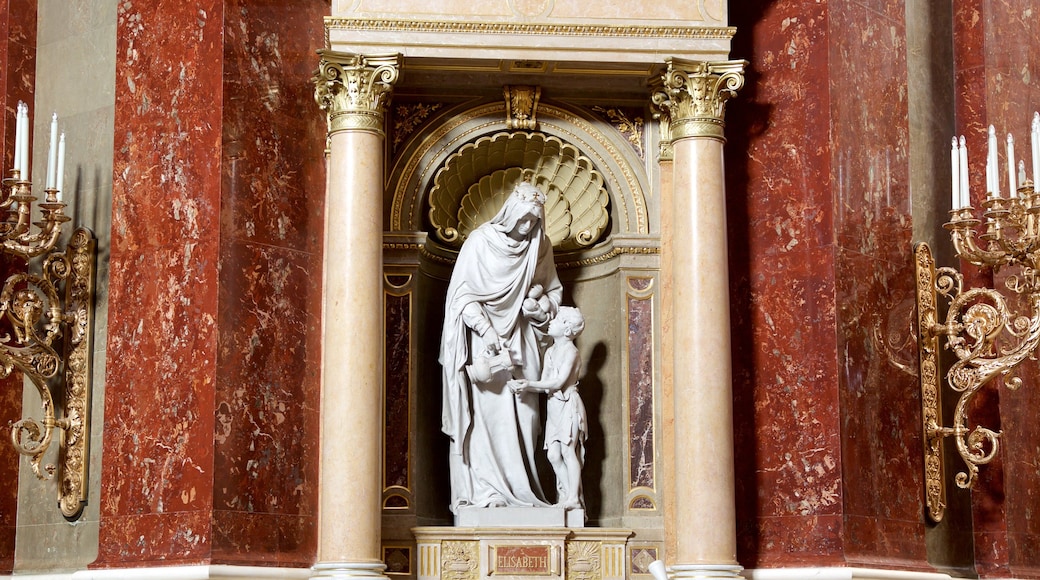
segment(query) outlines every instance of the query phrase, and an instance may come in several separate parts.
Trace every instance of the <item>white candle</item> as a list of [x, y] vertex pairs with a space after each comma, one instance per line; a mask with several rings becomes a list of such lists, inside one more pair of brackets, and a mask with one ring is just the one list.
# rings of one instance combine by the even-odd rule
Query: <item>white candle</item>
[[1032, 130], [1032, 164], [1033, 186], [1035, 192], [1040, 188], [1040, 160], [1040, 113], [1035, 111], [1031, 126]]
[[960, 160], [959, 164], [960, 176], [961, 207], [970, 207], [970, 194], [968, 176], [968, 166], [965, 136], [961, 135], [959, 139], [959, 154]]
[[56, 184], [57, 194], [57, 201], [61, 202], [64, 177], [65, 149], [65, 134], [61, 133], [58, 146], [57, 157]]
[[1014, 139], [1011, 133], [1008, 133], [1007, 138], [1007, 164], [1008, 170], [1009, 196], [1013, 198], [1017, 197], [1017, 190], [1015, 170]]
[[13, 167], [11, 168], [14, 170], [20, 171], [21, 167], [21, 143], [23, 139], [21, 117], [22, 107], [23, 103], [19, 102], [16, 108], [15, 127], [16, 137], [14, 147]]
[[997, 142], [994, 125], [990, 125], [988, 129], [987, 173], [987, 189], [990, 196], [998, 198], [1000, 194], [999, 185], [997, 154]]
[[50, 128], [50, 135], [47, 162], [47, 170], [45, 182], [45, 188], [52, 189], [55, 185], [57, 146], [57, 115], [53, 112]]
[[1024, 160], [1018, 160], [1018, 183], [1019, 187], [1023, 186], [1027, 180]]
[[30, 172], [31, 166], [29, 154], [29, 144], [31, 140], [31, 129], [29, 125], [28, 112], [28, 106], [22, 103], [22, 115], [21, 119], [23, 128], [22, 132], [21, 155], [20, 153], [21, 165], [21, 179], [25, 181], [30, 181]]
[[956, 210], [960, 209], [961, 194], [960, 193], [959, 156], [957, 146], [957, 138], [953, 136], [951, 146], [951, 209]]

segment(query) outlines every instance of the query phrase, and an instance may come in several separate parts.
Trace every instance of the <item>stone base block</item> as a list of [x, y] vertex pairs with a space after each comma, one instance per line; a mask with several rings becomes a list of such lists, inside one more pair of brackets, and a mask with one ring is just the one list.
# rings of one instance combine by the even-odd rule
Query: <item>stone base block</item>
[[585, 526], [585, 513], [583, 509], [566, 509], [558, 507], [537, 508], [511, 507], [491, 508], [461, 507], [455, 518], [455, 527], [558, 527], [581, 528]]

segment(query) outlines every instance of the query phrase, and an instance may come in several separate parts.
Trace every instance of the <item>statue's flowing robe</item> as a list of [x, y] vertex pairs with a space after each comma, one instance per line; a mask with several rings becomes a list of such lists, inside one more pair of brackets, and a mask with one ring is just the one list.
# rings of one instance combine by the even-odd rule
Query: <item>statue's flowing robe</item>
[[499, 371], [486, 383], [471, 383], [465, 368], [486, 346], [480, 336], [465, 323], [463, 311], [471, 302], [479, 304], [496, 332], [523, 364], [513, 371], [517, 378], [539, 379], [541, 370], [541, 331], [521, 313], [522, 304], [532, 286], [540, 284], [551, 305], [550, 315], [554, 316], [562, 297], [562, 287], [556, 274], [551, 243], [544, 233], [540, 219], [527, 239], [516, 241], [508, 235], [519, 218], [534, 212], [541, 217], [541, 207], [510, 198], [496, 217], [470, 233], [460, 252], [448, 288], [440, 355], [443, 377], [442, 431], [450, 437], [451, 508], [454, 513], [461, 506], [546, 506], [535, 469], [535, 449], [540, 429], [537, 392], [514, 395], [504, 384], [513, 376], [507, 371]]

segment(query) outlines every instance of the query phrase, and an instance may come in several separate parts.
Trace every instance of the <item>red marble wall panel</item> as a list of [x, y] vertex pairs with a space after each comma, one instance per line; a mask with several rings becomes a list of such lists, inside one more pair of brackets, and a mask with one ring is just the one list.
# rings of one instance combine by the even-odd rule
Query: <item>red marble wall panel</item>
[[253, 565], [310, 566], [316, 550], [320, 373], [320, 330], [324, 185], [324, 118], [314, 102], [312, 76], [323, 39], [323, 19], [330, 7], [324, 0], [287, 3], [264, 0], [224, 0], [224, 13], [220, 285], [219, 352], [217, 357], [213, 554], [213, 563]]
[[102, 567], [206, 561], [212, 544], [214, 399], [215, 363], [217, 356], [217, 280], [219, 262], [220, 162], [222, 84], [218, 63], [222, 56], [222, 7], [217, 0], [168, 3], [128, 0], [119, 4], [117, 27], [114, 168], [108, 358], [106, 384], [99, 556], [96, 565]]
[[314, 351], [318, 339], [316, 313], [320, 311], [320, 296], [313, 291], [313, 278], [320, 278], [320, 264], [309, 263], [302, 252], [236, 240], [227, 242], [222, 249], [219, 367], [215, 398], [213, 563], [309, 566], [313, 558], [316, 509], [316, 457], [320, 364]]
[[[738, 503], [738, 557], [746, 568], [846, 564], [927, 568], [919, 498], [920, 447], [914, 378], [899, 368], [907, 353], [889, 353], [887, 328], [910, 308], [910, 207], [908, 190], [906, 67], [902, 1], [870, 2], [753, 2], [730, 15], [738, 31], [731, 54], [752, 61], [747, 84], [727, 110], [727, 185], [729, 201]], [[881, 497], [881, 489], [898, 489]]]
[[13, 146], [15, 137], [14, 118], [18, 102], [23, 101], [30, 105], [30, 118], [29, 127], [33, 125], [34, 110], [33, 103], [35, 79], [37, 23], [37, 0], [0, 0], [0, 84], [3, 116], [0, 120], [0, 130], [3, 137], [1, 158], [4, 178], [13, 165]]
[[[955, 101], [957, 134], [965, 136], [968, 152], [970, 188], [972, 205], [978, 208], [985, 197], [986, 134], [989, 123], [986, 64], [986, 25], [983, 16], [987, 11], [985, 0], [957, 0], [953, 2], [954, 28], [954, 63], [956, 88]], [[1002, 459], [998, 457], [980, 476], [971, 495], [973, 533], [975, 544], [975, 568], [980, 575], [1008, 576], [1007, 533], [1002, 499], [1003, 493]], [[996, 394], [983, 393], [978, 399], [972, 414], [974, 419], [993, 428], [999, 428], [999, 418]], [[993, 278], [962, 261], [967, 285], [988, 285]], [[949, 492], [960, 493], [955, 487]]]
[[[395, 487], [411, 491], [409, 471], [409, 436], [411, 424], [409, 390], [409, 374], [411, 330], [411, 292], [401, 295], [385, 294], [385, 386], [384, 409], [384, 472], [383, 483], [384, 489]], [[409, 508], [406, 496], [399, 496], [388, 499], [387, 507], [400, 508]], [[388, 282], [396, 286], [402, 286], [408, 282], [410, 276], [387, 276]]]
[[738, 30], [731, 55], [752, 61], [741, 95], [727, 106], [727, 184], [733, 348], [739, 562], [746, 567], [833, 565], [841, 561], [843, 549], [841, 522], [842, 490], [835, 315], [834, 264], [832, 205], [829, 170], [828, 15], [827, 5], [788, 1], [748, 3], [730, 15]]
[[[37, 21], [36, 0], [0, 0], [0, 101], [0, 136], [0, 170], [5, 178], [13, 164], [13, 148], [15, 137], [14, 120], [17, 103], [21, 100], [32, 104], [33, 88], [35, 81], [35, 56]], [[0, 486], [0, 575], [13, 571], [18, 499], [18, 487], [16, 483]], [[20, 374], [0, 381], [0, 425], [8, 425], [22, 418], [22, 381]], [[17, 483], [20, 464], [23, 460], [10, 444], [0, 444], [0, 481]], [[0, 262], [0, 271], [5, 271], [13, 265]], [[30, 107], [30, 118], [34, 111]]]
[[830, 4], [831, 118], [831, 181], [836, 210], [835, 227], [837, 246], [835, 271], [838, 309], [839, 384], [841, 401], [846, 561], [860, 565], [928, 569], [921, 506], [922, 473], [919, 389], [914, 371], [916, 356], [905, 324], [914, 309], [914, 281], [911, 257], [912, 222], [909, 184], [909, 134], [905, 24], [901, 1], [870, 7], [853, 1]]
[[[972, 197], [977, 208], [984, 193], [984, 183], [987, 127], [993, 124], [998, 134], [1001, 177], [1006, 174], [1004, 138], [1009, 131], [1015, 135], [1018, 156], [1028, 151], [1028, 130], [1032, 115], [1040, 106], [1040, 91], [1035, 80], [1040, 72], [1040, 49], [1035, 42], [1035, 4], [1027, 0], [992, 2], [981, 0], [958, 0], [953, 3], [954, 13], [957, 127], [966, 137], [971, 168]], [[1040, 578], [1040, 551], [1036, 548], [1040, 527], [1034, 515], [1040, 498], [1036, 491], [1040, 482], [1036, 461], [1040, 429], [1031, 410], [1038, 399], [1029, 388], [1040, 371], [1034, 361], [1027, 361], [1018, 371], [1028, 385], [1016, 392], [1010, 392], [998, 385], [987, 387], [976, 399], [970, 414], [973, 423], [1005, 432], [1000, 453], [996, 460], [980, 470], [978, 481], [971, 492], [976, 570], [982, 577]], [[976, 269], [962, 264], [971, 285], [996, 283], [1001, 288], [1002, 278], [992, 279], [986, 272], [979, 276]]]
[[[652, 295], [647, 297], [635, 297], [630, 294], [627, 300], [628, 320], [627, 345], [628, 366], [629, 448], [629, 492], [639, 487], [655, 489], [655, 471], [653, 375], [653, 308]], [[652, 282], [650, 278], [629, 278], [627, 283], [636, 291], [646, 291]], [[646, 498], [636, 499], [629, 507], [643, 509], [655, 509], [655, 505]]]
[[[1037, 405], [1040, 401], [1040, 364], [1026, 360], [1015, 373], [1024, 380], [1024, 386], [1013, 393], [999, 385], [999, 428], [1004, 432], [1001, 463], [992, 468], [1002, 471], [1000, 483], [988, 478], [986, 490], [975, 493], [977, 507], [976, 530], [985, 534], [992, 526], [981, 525], [981, 519], [1004, 512], [1004, 528], [996, 527], [993, 543], [981, 535], [976, 538], [977, 567], [983, 576], [983, 567], [996, 569], [987, 576], [1007, 575], [1019, 578], [1040, 578], [1040, 473], [1037, 468], [1040, 445], [1040, 427], [1036, 420]], [[1035, 2], [1028, 0], [1010, 0], [1006, 2], [991, 2], [983, 5], [986, 62], [985, 69], [987, 123], [994, 125], [998, 136], [1001, 183], [1007, 196], [1005, 139], [1008, 132], [1015, 134], [1018, 157], [1028, 152], [1030, 122], [1035, 111], [1040, 110], [1040, 94], [1036, 80], [1040, 75], [1040, 48], [1036, 41], [1037, 19]], [[1007, 567], [999, 559], [984, 559], [980, 552], [990, 545], [999, 546], [1001, 540], [1006, 541]], [[1013, 306], [1020, 312], [1029, 312], [1026, 300], [1016, 300]], [[994, 277], [998, 288], [1003, 288], [1003, 275], [1013, 273], [1008, 271]]]

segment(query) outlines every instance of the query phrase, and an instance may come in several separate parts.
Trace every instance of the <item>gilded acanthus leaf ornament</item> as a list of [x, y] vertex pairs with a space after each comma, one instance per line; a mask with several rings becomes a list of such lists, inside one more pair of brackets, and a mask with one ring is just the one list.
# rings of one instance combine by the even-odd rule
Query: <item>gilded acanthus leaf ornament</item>
[[653, 104], [668, 117], [671, 141], [687, 137], [703, 137], [723, 139], [725, 103], [744, 85], [743, 71], [748, 62], [742, 60], [713, 62], [693, 61], [675, 58], [667, 59], [667, 69], [655, 84], [652, 99]]
[[322, 49], [318, 69], [313, 80], [315, 84], [315, 100], [327, 114], [330, 134], [345, 130], [365, 130], [383, 133], [384, 114], [393, 86], [399, 75], [400, 54], [371, 56], [340, 53]]
[[503, 90], [506, 108], [507, 128], [514, 129], [534, 130], [537, 126], [536, 115], [538, 102], [541, 94], [541, 88], [536, 86], [510, 86], [506, 85]]

